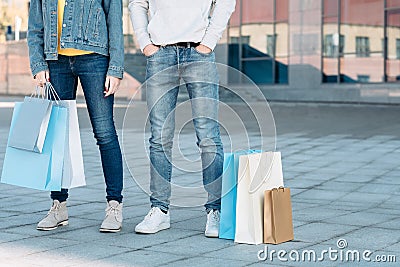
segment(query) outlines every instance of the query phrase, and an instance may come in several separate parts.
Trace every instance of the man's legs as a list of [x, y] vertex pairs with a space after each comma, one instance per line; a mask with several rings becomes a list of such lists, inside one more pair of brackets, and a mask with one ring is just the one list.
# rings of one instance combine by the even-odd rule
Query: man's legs
[[150, 187], [151, 195], [150, 200], [153, 207], [159, 207], [162, 211], [167, 211], [169, 207], [169, 200], [171, 193], [171, 186], [170, 186], [172, 167], [172, 160], [171, 158], [174, 132], [175, 128], [175, 110], [179, 88], [179, 71], [176, 64], [177, 50], [173, 47], [164, 47], [154, 55], [149, 57], [147, 61], [146, 78], [145, 89], [146, 87], [146, 97], [148, 108], [151, 127], [150, 148]]
[[[166, 92], [162, 91], [162, 87], [156, 87], [151, 89], [148, 86], [147, 101], [151, 108], [149, 117], [151, 125], [150, 152], [150, 188], [151, 194], [150, 199], [152, 207], [159, 207], [162, 211], [167, 211], [169, 207], [169, 199], [171, 195], [171, 185], [170, 185], [172, 169], [172, 153], [173, 139], [175, 127], [175, 110], [178, 92], [178, 87], [175, 87]], [[161, 96], [156, 102], [152, 101], [153, 97], [149, 96], [149, 95]]]
[[[150, 139], [151, 183], [150, 188], [152, 193], [151, 198], [152, 208], [143, 221], [135, 227], [135, 231], [142, 233], [154, 233], [170, 227], [168, 211], [169, 199], [171, 192], [170, 184], [172, 167], [171, 160], [172, 143], [175, 126], [174, 117], [180, 76], [187, 84], [189, 95], [192, 101], [192, 111], [199, 145], [202, 154], [203, 176], [203, 183], [210, 196], [206, 205], [208, 213], [207, 229], [213, 230], [211, 232], [206, 230], [206, 236], [218, 237], [218, 232], [221, 186], [221, 180], [223, 161], [223, 148], [220, 138], [218, 120], [218, 76], [213, 54], [211, 56], [198, 54], [189, 48], [166, 47], [148, 59], [146, 84], [148, 109], [149, 110], [152, 135]], [[208, 64], [201, 64], [203, 57], [208, 58]]]
[[187, 56], [187, 60], [182, 75], [187, 87], [192, 106], [192, 112], [194, 125], [197, 137], [197, 143], [201, 151], [202, 166], [203, 172], [203, 183], [205, 188], [208, 193], [208, 200], [205, 206], [207, 213], [207, 220], [205, 232], [205, 236], [210, 237], [218, 237], [219, 233], [219, 229], [222, 181], [223, 163], [224, 158], [223, 147], [220, 137], [220, 133], [218, 119], [218, 108], [219, 104], [218, 99], [219, 81], [217, 68], [215, 62], [215, 57], [213, 52], [209, 54], [202, 54], [198, 52], [193, 47]]
[[194, 126], [196, 131], [197, 139], [197, 144], [201, 150], [201, 154], [203, 174], [203, 183], [205, 188], [208, 193], [208, 200], [205, 206], [207, 212], [211, 210], [220, 210], [220, 204], [222, 180], [221, 178], [223, 170], [223, 147], [220, 136], [220, 132], [218, 120], [219, 92], [219, 81], [217, 68], [214, 61], [214, 53], [207, 55], [199, 54], [194, 48], [190, 50], [189, 62], [185, 65], [182, 76], [186, 84], [191, 101]]
[[163, 47], [155, 54], [147, 58], [146, 81], [144, 85], [146, 92], [146, 97], [149, 113], [149, 118], [151, 126], [150, 151], [150, 188], [151, 194], [150, 199], [152, 208], [141, 223], [136, 226], [135, 231], [141, 233], [155, 233], [159, 231], [170, 227], [169, 206], [169, 200], [171, 193], [171, 184], [170, 186], [172, 167], [172, 149], [175, 126], [175, 110], [179, 88], [179, 70], [177, 65], [177, 49], [174, 47]]

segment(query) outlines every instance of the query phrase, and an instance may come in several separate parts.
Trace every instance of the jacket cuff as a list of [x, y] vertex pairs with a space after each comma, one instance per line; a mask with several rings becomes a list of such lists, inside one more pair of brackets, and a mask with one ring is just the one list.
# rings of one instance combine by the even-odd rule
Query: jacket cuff
[[216, 45], [217, 45], [219, 38], [218, 36], [213, 36], [209, 34], [206, 34], [201, 42], [201, 44], [206, 46], [213, 50], [214, 50]]
[[147, 45], [152, 44], [152, 43], [149, 37], [145, 38], [141, 38], [140, 40], [138, 40], [141, 51], [143, 52], [144, 49]]
[[34, 76], [40, 72], [42, 71], [46, 71], [48, 70], [48, 66], [46, 62], [38, 62], [40, 63], [32, 64], [31, 67], [31, 72], [33, 76]]
[[122, 67], [113, 66], [109, 66], [107, 73], [107, 76], [112, 76], [117, 78], [122, 79], [123, 77], [124, 68]]

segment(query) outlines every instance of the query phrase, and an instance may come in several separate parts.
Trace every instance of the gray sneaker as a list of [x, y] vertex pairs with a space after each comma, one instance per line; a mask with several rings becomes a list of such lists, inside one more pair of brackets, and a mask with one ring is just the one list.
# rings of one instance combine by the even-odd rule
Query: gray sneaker
[[37, 226], [37, 230], [48, 231], [56, 229], [59, 226], [63, 226], [68, 225], [68, 213], [66, 205], [66, 201], [60, 203], [58, 200], [54, 200], [51, 208], [45, 218], [40, 221]]
[[106, 216], [100, 228], [100, 232], [118, 232], [121, 230], [122, 226], [122, 219], [123, 221], [122, 210], [123, 204], [118, 202], [119, 201], [112, 200], [107, 203], [106, 214]]

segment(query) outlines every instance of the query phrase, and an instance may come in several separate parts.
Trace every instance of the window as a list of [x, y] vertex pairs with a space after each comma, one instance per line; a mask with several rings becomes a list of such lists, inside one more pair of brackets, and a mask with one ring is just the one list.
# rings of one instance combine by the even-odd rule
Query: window
[[[242, 44], [249, 44], [250, 42], [250, 36], [241, 36], [241, 40]], [[235, 36], [231, 37], [230, 38], [230, 43], [237, 44], [238, 44], [240, 40], [239, 37]]]
[[267, 35], [267, 45], [266, 50], [267, 54], [271, 57], [275, 57], [276, 38], [276, 34], [274, 35]]
[[324, 38], [324, 48], [323, 46], [324, 52], [324, 56], [330, 58], [338, 57], [338, 56], [343, 54], [344, 50], [345, 39], [344, 35], [340, 35], [340, 38], [338, 38], [338, 34], [326, 34]]
[[370, 42], [369, 37], [358, 37], [360, 36], [356, 37], [356, 56], [359, 57], [369, 57], [370, 55]]
[[370, 80], [370, 76], [368, 75], [357, 75], [358, 82], [363, 83], [368, 83]]
[[[242, 0], [237, 2], [236, 9], [231, 18], [228, 28], [229, 44], [228, 61], [228, 65], [238, 69], [245, 74], [257, 84], [284, 84], [288, 83], [289, 45], [289, 25], [288, 20], [289, 0]], [[228, 80], [233, 83], [236, 83], [237, 77], [228, 76]], [[244, 44], [239, 48], [239, 43]]]
[[396, 40], [396, 59], [400, 59], [400, 38], [399, 38], [397, 39]]

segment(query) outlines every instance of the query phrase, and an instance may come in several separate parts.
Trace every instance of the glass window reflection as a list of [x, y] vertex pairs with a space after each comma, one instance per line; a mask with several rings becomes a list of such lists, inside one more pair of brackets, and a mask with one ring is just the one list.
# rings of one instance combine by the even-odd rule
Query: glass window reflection
[[323, 71], [323, 81], [326, 82], [374, 83], [379, 82], [391, 82], [400, 80], [400, 63], [397, 56], [398, 45], [396, 40], [400, 38], [400, 0], [323, 0], [323, 18], [322, 35], [323, 53], [322, 57]]
[[[282, 83], [287, 83], [288, 46], [288, 0], [241, 0], [237, 1], [236, 10], [231, 19], [229, 30], [229, 57], [228, 64], [233, 67], [237, 68], [246, 74], [254, 81], [259, 84]], [[234, 76], [230, 81], [235, 81]]]

